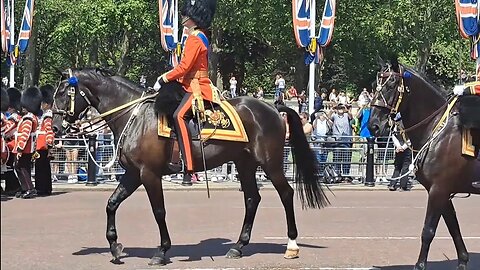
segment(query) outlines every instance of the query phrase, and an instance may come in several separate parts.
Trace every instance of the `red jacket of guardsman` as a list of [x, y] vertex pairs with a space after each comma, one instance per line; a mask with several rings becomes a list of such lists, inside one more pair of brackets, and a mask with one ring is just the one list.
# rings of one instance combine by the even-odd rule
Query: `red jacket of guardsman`
[[1, 159], [1, 163], [4, 164], [8, 158], [8, 150], [4, 136], [7, 122], [6, 114], [5, 116], [4, 112], [8, 111], [9, 103], [10, 103], [8, 94], [6, 90], [2, 87], [1, 90], [1, 106], [0, 110], [1, 114], [1, 128], [0, 147]]
[[18, 126], [17, 132], [15, 135], [15, 146], [12, 153], [23, 153], [27, 154], [36, 152], [35, 145], [36, 135], [36, 131], [38, 127], [38, 119], [33, 113], [27, 112], [22, 118]]
[[201, 91], [202, 97], [203, 99], [211, 101], [213, 100], [213, 91], [211, 82], [208, 76], [208, 41], [204, 33], [199, 30], [191, 30], [185, 44], [180, 63], [173, 69], [165, 73], [161, 76], [164, 82], [167, 82], [177, 80], [182, 84], [187, 92], [194, 93], [195, 89]]
[[40, 114], [41, 109], [42, 95], [40, 90], [36, 87], [32, 87], [27, 89], [22, 93], [21, 100], [21, 104], [24, 114], [21, 120], [18, 125], [17, 132], [15, 136], [15, 146], [12, 152], [17, 154], [19, 153], [30, 154], [36, 152], [36, 132], [38, 128], [38, 119], [36, 115]]
[[53, 115], [51, 110], [46, 110], [43, 114], [39, 122], [39, 127], [37, 131], [37, 137], [36, 150], [46, 150], [52, 147], [54, 142], [54, 133], [52, 127], [52, 121]]

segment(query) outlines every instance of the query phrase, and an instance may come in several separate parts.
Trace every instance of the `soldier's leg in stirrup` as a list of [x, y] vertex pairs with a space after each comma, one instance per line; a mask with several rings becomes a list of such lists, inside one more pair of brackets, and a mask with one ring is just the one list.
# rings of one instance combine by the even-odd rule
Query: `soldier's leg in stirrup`
[[[191, 118], [191, 111], [193, 95], [190, 93], [186, 93], [180, 104], [174, 114], [174, 119], [176, 131], [180, 149], [186, 170], [186, 172], [193, 172], [193, 165], [191, 151], [191, 135], [188, 128], [188, 122]], [[179, 172], [183, 169], [181, 164], [170, 163], [169, 168], [174, 172]]]

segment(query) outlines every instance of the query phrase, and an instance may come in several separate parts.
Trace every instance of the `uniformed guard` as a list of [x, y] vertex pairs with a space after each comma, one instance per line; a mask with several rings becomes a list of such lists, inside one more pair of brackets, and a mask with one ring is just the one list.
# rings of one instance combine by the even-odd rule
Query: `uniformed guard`
[[23, 116], [18, 126], [17, 132], [15, 136], [15, 145], [13, 153], [16, 155], [15, 169], [21, 185], [21, 191], [16, 194], [16, 197], [20, 197], [26, 199], [33, 198], [37, 195], [31, 179], [32, 157], [36, 150], [35, 149], [36, 131], [38, 127], [38, 120], [37, 116], [40, 112], [41, 109], [42, 95], [39, 89], [35, 87], [32, 87], [27, 89], [22, 93], [21, 102]]
[[54, 146], [54, 133], [52, 127], [52, 122], [53, 114], [51, 108], [53, 104], [53, 98], [54, 88], [50, 85], [46, 85], [39, 88], [42, 94], [42, 101], [41, 105], [42, 113], [37, 131], [37, 135], [36, 150], [39, 155], [35, 162], [35, 188], [37, 192], [37, 195], [44, 196], [49, 196], [52, 192], [52, 177], [49, 150]]
[[[6, 144], [7, 144], [8, 152], [12, 153], [15, 143], [15, 133], [17, 129], [18, 122], [21, 120], [21, 116], [19, 114], [21, 107], [20, 105], [21, 93], [18, 89], [14, 88], [8, 88], [7, 91], [9, 102], [8, 108], [5, 114], [6, 118], [6, 122], [5, 127], [3, 133]], [[10, 154], [7, 161], [6, 166], [6, 171], [4, 172], [5, 186], [5, 191], [6, 195], [15, 195], [20, 189], [20, 184], [18, 179], [14, 171], [14, 167], [15, 155]]]
[[459, 95], [479, 95], [480, 97], [480, 81], [476, 81], [474, 82], [470, 82], [463, 85], [459, 85], [455, 86], [454, 91], [453, 89], [454, 94]]
[[[175, 127], [187, 174], [193, 172], [193, 166], [191, 150], [191, 135], [188, 129], [188, 122], [193, 117], [192, 110], [192, 103], [195, 103], [199, 111], [203, 111], [203, 99], [212, 101], [213, 95], [212, 83], [208, 77], [208, 60], [209, 42], [205, 33], [212, 23], [216, 6], [216, 0], [186, 0], [181, 11], [182, 19], [182, 25], [189, 29], [189, 35], [185, 43], [181, 61], [174, 69], [162, 75], [158, 79], [159, 86], [174, 80], [178, 80], [184, 87], [186, 93], [174, 114]], [[181, 171], [182, 167], [180, 164], [176, 164], [170, 163], [169, 166], [172, 171], [177, 172]]]
[[8, 160], [9, 153], [8, 148], [5, 141], [4, 136], [5, 131], [7, 123], [7, 118], [5, 113], [7, 112], [9, 105], [9, 99], [7, 91], [2, 86], [1, 91], [1, 128], [0, 147], [1, 155], [2, 175], [3, 173], [3, 166]]

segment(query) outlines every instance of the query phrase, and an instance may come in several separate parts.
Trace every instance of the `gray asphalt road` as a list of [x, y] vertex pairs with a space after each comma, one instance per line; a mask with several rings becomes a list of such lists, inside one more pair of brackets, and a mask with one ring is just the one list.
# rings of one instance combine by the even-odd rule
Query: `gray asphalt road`
[[[283, 209], [277, 194], [271, 190], [263, 190], [262, 200], [253, 231], [251, 244], [244, 248], [244, 257], [238, 260], [225, 259], [224, 255], [238, 236], [243, 218], [243, 197], [239, 191], [214, 191], [210, 200], [203, 191], [166, 191], [167, 220], [173, 244], [169, 254], [171, 263], [163, 267], [148, 267], [148, 262], [159, 242], [158, 228], [151, 212], [146, 193], [142, 191], [136, 193], [121, 206], [117, 216], [119, 240], [125, 247], [124, 265], [114, 265], [109, 262], [111, 258], [105, 236], [105, 204], [111, 192], [88, 191], [65, 193], [45, 198], [27, 200], [2, 198], [1, 209], [1, 268], [9, 270], [96, 269], [221, 269], [225, 268], [242, 269], [298, 269], [303, 268], [326, 269], [375, 269], [398, 270], [411, 269], [416, 260], [420, 246], [420, 235], [425, 211], [426, 195], [425, 191], [399, 192], [377, 191], [336, 191], [336, 197], [330, 196], [333, 205], [327, 209], [302, 211], [298, 202], [296, 213], [299, 232], [300, 258], [295, 260], [283, 260], [286, 241], [286, 224]], [[454, 199], [465, 241], [471, 255], [470, 270], [480, 269], [480, 196], [474, 196], [468, 199]], [[429, 269], [439, 270], [456, 269], [456, 251], [442, 220], [431, 248]]]

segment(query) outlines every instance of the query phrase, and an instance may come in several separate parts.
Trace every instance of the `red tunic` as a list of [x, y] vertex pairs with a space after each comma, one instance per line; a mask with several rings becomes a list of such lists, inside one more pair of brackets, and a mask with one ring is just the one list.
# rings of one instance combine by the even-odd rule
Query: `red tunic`
[[54, 138], [54, 133], [52, 127], [52, 122], [53, 114], [51, 110], [46, 110], [48, 111], [45, 111], [39, 123], [39, 127], [37, 131], [37, 137], [36, 150], [46, 150], [53, 146]]
[[8, 121], [6, 117], [2, 112], [1, 115], [1, 129], [0, 148], [1, 160], [1, 164], [5, 164], [5, 163], [8, 159], [9, 154], [9, 150], [6, 143], [4, 135], [5, 135], [5, 131], [7, 123], [7, 121]]
[[186, 41], [182, 57], [180, 63], [173, 69], [162, 75], [163, 80], [166, 82], [177, 80], [185, 87], [186, 91], [192, 93], [196, 85], [192, 84], [192, 80], [196, 83], [194, 79], [198, 79], [198, 85], [202, 94], [203, 99], [211, 101], [213, 100], [213, 90], [211, 86], [212, 84], [208, 76], [208, 49], [199, 35], [205, 35], [200, 30], [193, 30], [188, 37]]
[[22, 118], [19, 114], [15, 113], [14, 113], [8, 117], [7, 120], [6, 126], [4, 132], [4, 137], [8, 147], [9, 151], [13, 151], [13, 150], [15, 146], [15, 134], [17, 130], [18, 123], [20, 122]]
[[12, 153], [23, 153], [28, 154], [33, 153], [36, 151], [35, 147], [36, 131], [38, 127], [38, 119], [35, 115], [31, 113], [26, 113], [22, 118], [18, 126], [17, 132], [15, 136], [15, 146]]

